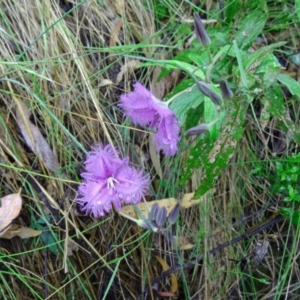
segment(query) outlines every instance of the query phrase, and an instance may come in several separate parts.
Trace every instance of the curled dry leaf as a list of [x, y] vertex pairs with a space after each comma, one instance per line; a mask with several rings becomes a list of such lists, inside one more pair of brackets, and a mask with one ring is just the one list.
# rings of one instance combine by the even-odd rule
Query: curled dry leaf
[[31, 123], [29, 119], [30, 115], [30, 112], [24, 103], [20, 100], [17, 107], [16, 118], [17, 116], [17, 123], [24, 138], [27, 144], [34, 153], [38, 156], [40, 160], [44, 162], [45, 166], [51, 171], [55, 171], [61, 167], [56, 157], [45, 139], [41, 133], [38, 127]]
[[11, 194], [1, 198], [0, 217], [0, 237], [2, 237], [5, 232], [10, 229], [10, 225], [13, 219], [14, 219], [19, 215], [22, 205], [22, 200], [19, 194]]
[[10, 239], [14, 237], [18, 236], [22, 239], [39, 236], [42, 232], [41, 230], [36, 230], [26, 227], [22, 227], [16, 224], [13, 224], [0, 236], [1, 238]]
[[188, 250], [192, 249], [195, 245], [191, 239], [183, 234], [179, 234], [179, 238], [174, 238], [172, 242], [172, 244], [175, 249], [182, 250]]
[[[176, 276], [172, 273], [170, 274], [171, 286], [171, 291], [170, 291], [173, 295], [174, 297], [178, 290], [178, 282]], [[170, 267], [165, 260], [158, 256], [155, 256], [159, 263], [161, 264], [163, 271], [166, 271], [170, 269]]]
[[98, 88], [102, 87], [109, 85], [112, 85], [113, 83], [111, 80], [107, 79], [102, 79], [104, 80], [101, 80], [98, 87], [100, 87]]
[[116, 78], [116, 84], [120, 83], [123, 78], [123, 77], [126, 72], [134, 70], [138, 68], [141, 64], [141, 62], [137, 60], [128, 60], [121, 68], [121, 69]]
[[68, 238], [67, 243], [67, 256], [71, 256], [73, 255], [73, 251], [77, 251], [79, 247], [78, 246], [72, 239]]

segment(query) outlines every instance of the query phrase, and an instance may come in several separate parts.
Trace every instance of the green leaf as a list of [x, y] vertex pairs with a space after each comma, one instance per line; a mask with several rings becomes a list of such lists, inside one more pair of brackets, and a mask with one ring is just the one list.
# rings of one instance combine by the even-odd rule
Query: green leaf
[[195, 170], [201, 168], [203, 176], [200, 180], [201, 184], [195, 193], [195, 198], [199, 197], [213, 187], [215, 178], [225, 169], [234, 151], [238, 141], [242, 137], [243, 129], [243, 124], [245, 120], [246, 110], [242, 105], [237, 111], [233, 105], [226, 114], [226, 119], [224, 120], [224, 124], [221, 129], [221, 133], [215, 142], [216, 143], [211, 143], [211, 138], [207, 136], [199, 141], [191, 150], [184, 167], [184, 173], [181, 175], [180, 184], [184, 184], [192, 175]]
[[196, 52], [190, 53], [189, 56], [191, 60], [192, 61], [198, 65], [198, 67], [200, 67], [204, 69], [206, 69], [208, 64], [209, 64], [210, 58], [209, 54], [206, 50], [204, 53], [203, 51], [200, 55]]
[[290, 92], [294, 95], [300, 96], [300, 83], [291, 77], [283, 74], [278, 74], [277, 79], [279, 81], [288, 88]]
[[286, 208], [282, 207], [280, 209], [282, 216], [290, 221], [295, 225], [298, 226], [300, 225], [299, 220], [300, 222], [300, 211], [293, 208]]
[[53, 254], [57, 255], [59, 252], [58, 247], [56, 243], [58, 239], [58, 238], [57, 234], [51, 232], [47, 226], [42, 226], [41, 224], [37, 223], [36, 224], [35, 228], [38, 230], [44, 231], [43, 232], [40, 236], [45, 246], [48, 246], [48, 248]]
[[210, 48], [215, 49], [219, 49], [222, 47], [231, 43], [231, 31], [229, 26], [217, 27], [209, 27], [207, 28], [207, 32], [211, 40], [211, 43]]
[[[206, 97], [204, 97], [204, 120], [206, 124], [215, 121], [218, 115], [217, 114], [216, 107], [210, 99]], [[216, 130], [215, 126], [213, 126], [209, 128], [210, 138], [211, 141], [213, 141], [217, 138], [218, 134], [218, 133]]]
[[274, 116], [280, 118], [284, 115], [285, 117], [286, 113], [286, 108], [284, 102], [284, 100], [281, 88], [277, 82], [275, 81], [271, 87], [265, 90], [265, 97], [269, 103], [267, 108], [270, 113]]
[[[272, 63], [274, 66], [274, 57], [272, 54], [275, 48], [278, 48], [285, 44], [285, 42], [281, 42], [273, 44], [261, 48], [251, 53], [247, 53], [244, 59], [244, 67], [246, 71], [251, 71], [252, 69], [256, 69], [259, 66], [271, 55], [273, 56]], [[275, 57], [276, 66], [280, 68], [280, 65], [277, 59]]]
[[245, 70], [243, 63], [242, 57], [242, 53], [238, 47], [237, 41], [235, 39], [233, 42], [233, 47], [235, 55], [237, 59], [238, 65], [238, 69], [240, 74], [241, 80], [243, 87], [247, 89], [248, 87], [247, 78]]
[[268, 18], [268, 15], [264, 12], [257, 10], [255, 10], [246, 16], [243, 20], [237, 33], [236, 32], [235, 40], [236, 40], [239, 47], [243, 50], [248, 50], [248, 49], [251, 45], [255, 39], [262, 31]]
[[[190, 55], [192, 52], [193, 54], [195, 50], [193, 49], [187, 49], [174, 56], [172, 59], [179, 61], [185, 62], [188, 63], [192, 62], [191, 57], [190, 59]], [[159, 81], [166, 76], [171, 72], [171, 70], [166, 68], [163, 68], [157, 79], [157, 81]]]
[[[195, 193], [194, 197], [196, 198], [196, 199], [204, 194], [210, 189], [214, 186], [214, 179], [221, 174], [221, 173], [227, 166], [230, 158], [234, 152], [234, 148], [230, 147], [222, 148], [221, 147], [221, 152], [218, 153], [215, 158], [211, 158], [211, 161], [206, 158], [203, 159], [203, 162], [205, 170], [205, 177], [202, 178], [202, 182], [200, 186]], [[211, 153], [215, 149], [212, 149]]]
[[[204, 97], [204, 122], [207, 124], [214, 122], [216, 123], [209, 127], [210, 139], [210, 143], [213, 143], [217, 138], [220, 134], [220, 130], [223, 119], [224, 119], [225, 113], [223, 112], [218, 113], [217, 108], [212, 101], [208, 97]], [[214, 86], [210, 86], [216, 91], [218, 90]]]
[[184, 123], [186, 116], [187, 113], [190, 108], [196, 108], [200, 104], [202, 103], [204, 99], [204, 95], [200, 93], [200, 92], [196, 84], [193, 85], [193, 86], [186, 89], [177, 94], [170, 99], [172, 101], [170, 105], [170, 107], [172, 110], [176, 115], [178, 117], [180, 126], [182, 126]]
[[300, 22], [300, 0], [295, 0], [295, 10], [297, 13], [298, 19]]
[[187, 113], [186, 117], [185, 128], [186, 130], [193, 127], [197, 126], [199, 123], [200, 118], [203, 116], [204, 112], [204, 102], [203, 102], [195, 108], [190, 108]]
[[271, 69], [276, 69], [276, 70], [278, 74], [281, 67], [280, 63], [279, 63], [277, 58], [272, 54], [270, 54], [260, 65], [255, 72], [256, 73], [265, 73], [269, 71]]
[[237, 13], [239, 10], [240, 6], [240, 2], [238, 1], [232, 1], [226, 4], [225, 17], [225, 22], [230, 23], [236, 17]]
[[183, 71], [190, 75], [192, 75], [197, 78], [203, 80], [205, 79], [205, 76], [202, 70], [200, 70], [198, 66], [194, 66], [188, 63], [176, 60], [158, 60], [156, 61], [154, 60], [150, 62], [146, 62], [140, 65], [140, 67], [151, 66], [158, 66], [169, 69], [169, 70], [178, 69]]
[[172, 91], [165, 96], [165, 99], [168, 100], [172, 98], [178, 94], [186, 89], [191, 88], [194, 83], [194, 80], [192, 79], [186, 79], [181, 82], [176, 86], [172, 89]]

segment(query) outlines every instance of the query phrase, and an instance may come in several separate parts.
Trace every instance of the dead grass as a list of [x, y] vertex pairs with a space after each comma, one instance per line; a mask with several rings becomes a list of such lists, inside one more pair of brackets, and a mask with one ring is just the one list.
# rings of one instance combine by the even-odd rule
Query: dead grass
[[[0, 134], [1, 140], [0, 153], [1, 195], [16, 193], [21, 189], [24, 207], [16, 222], [33, 228], [39, 221], [45, 238], [0, 240], [1, 293], [3, 299], [105, 299], [135, 299], [153, 279], [161, 274], [162, 268], [156, 256], [160, 257], [170, 265], [176, 265], [193, 259], [200, 254], [205, 255], [203, 264], [176, 275], [179, 282], [179, 299], [259, 299], [271, 299], [279, 280], [287, 273], [289, 285], [282, 286], [282, 293], [288, 295], [298, 288], [299, 272], [295, 251], [299, 244], [292, 239], [297, 233], [285, 224], [272, 228], [271, 233], [262, 234], [240, 244], [229, 247], [214, 256], [207, 256], [207, 251], [248, 230], [276, 210], [276, 202], [266, 179], [250, 176], [260, 159], [271, 160], [270, 152], [262, 153], [265, 135], [257, 129], [251, 118], [244, 136], [230, 165], [218, 180], [215, 189], [208, 193], [201, 205], [182, 212], [180, 231], [196, 246], [190, 251], [173, 251], [163, 236], [154, 236], [112, 212], [108, 217], [98, 220], [83, 216], [74, 203], [82, 162], [91, 145], [98, 143], [111, 143], [133, 159], [135, 164], [143, 167], [142, 162], [155, 175], [151, 161], [147, 160], [147, 135], [123, 124], [116, 103], [121, 93], [130, 90], [131, 83], [138, 80], [152, 86], [161, 97], [180, 79], [177, 73], [163, 86], [157, 86], [155, 75], [159, 72], [151, 67], [137, 68], [141, 61], [125, 55], [149, 58], [166, 58], [177, 52], [172, 48], [185, 38], [172, 34], [169, 24], [179, 22], [183, 12], [188, 18], [192, 9], [183, 2], [170, 3], [170, 8], [174, 13], [174, 19], [158, 24], [154, 18], [153, 2], [124, 1], [65, 1], [3, 0], [1, 4], [0, 43], [1, 70], [0, 87]], [[20, 110], [20, 101], [30, 109], [30, 120], [48, 141], [61, 166], [58, 170], [50, 170], [45, 165], [45, 161], [34, 154], [20, 133], [16, 111]], [[248, 264], [242, 269], [242, 258], [250, 258], [259, 239], [271, 242], [269, 254], [251, 271]], [[170, 291], [172, 284], [168, 278], [163, 281], [158, 290]], [[163, 161], [163, 171], [168, 174], [173, 164], [178, 162]], [[268, 278], [270, 285], [264, 285], [254, 278]], [[283, 264], [289, 259], [292, 272], [288, 273]], [[173, 196], [176, 188], [170, 184], [170, 194], [158, 197]], [[187, 188], [198, 182], [196, 178]], [[155, 290], [149, 297], [155, 298]]]

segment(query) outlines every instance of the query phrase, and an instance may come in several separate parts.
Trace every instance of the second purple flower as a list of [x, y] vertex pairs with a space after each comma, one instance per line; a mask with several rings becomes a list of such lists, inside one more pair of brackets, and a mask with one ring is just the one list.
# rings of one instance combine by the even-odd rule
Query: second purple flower
[[132, 119], [133, 123], [144, 126], [148, 124], [151, 129], [156, 129], [157, 131], [154, 138], [158, 150], [162, 150], [165, 155], [170, 156], [175, 155], [178, 150], [178, 145], [180, 128], [178, 124], [178, 119], [173, 112], [169, 109], [165, 103], [158, 99], [147, 89], [141, 83], [136, 83], [134, 86], [134, 91], [128, 94], [121, 95], [120, 103], [119, 105], [124, 111], [126, 116]]

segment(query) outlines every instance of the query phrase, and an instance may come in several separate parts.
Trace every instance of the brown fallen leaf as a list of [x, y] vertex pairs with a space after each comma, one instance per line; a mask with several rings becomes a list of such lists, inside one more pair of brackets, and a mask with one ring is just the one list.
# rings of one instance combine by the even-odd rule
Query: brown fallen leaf
[[14, 237], [18, 236], [22, 239], [39, 236], [39, 235], [43, 232], [39, 230], [35, 230], [27, 227], [22, 227], [16, 224], [13, 224], [0, 236], [1, 238], [10, 239]]
[[59, 169], [60, 165], [56, 157], [50, 147], [48, 143], [43, 136], [40, 131], [38, 127], [37, 127], [29, 121], [30, 116], [30, 112], [24, 103], [20, 100], [17, 106], [16, 115], [16, 120], [22, 134], [26, 142], [30, 149], [34, 152], [50, 171], [55, 171]]
[[22, 206], [22, 200], [20, 196], [20, 194], [11, 194], [1, 198], [0, 217], [0, 237], [8, 230], [9, 230], [12, 220], [16, 218], [19, 214]]
[[[165, 207], [167, 210], [167, 217], [169, 214], [178, 202], [178, 200], [174, 198], [167, 198], [165, 199], [161, 199], [147, 202], [143, 202], [139, 203], [136, 205], [137, 209], [137, 212], [139, 210], [145, 216], [147, 216], [152, 206], [156, 203], [161, 207]], [[181, 201], [179, 201], [182, 208], [188, 208], [198, 204], [202, 201], [201, 199], [197, 200], [193, 199], [194, 193], [189, 193], [184, 195]], [[136, 211], [133, 205], [128, 205], [121, 208], [120, 212], [121, 216], [122, 214], [125, 218], [127, 214], [130, 218], [135, 218], [136, 216]]]

